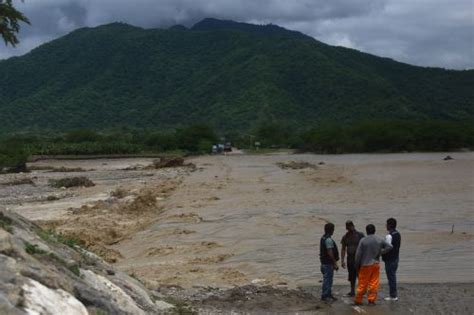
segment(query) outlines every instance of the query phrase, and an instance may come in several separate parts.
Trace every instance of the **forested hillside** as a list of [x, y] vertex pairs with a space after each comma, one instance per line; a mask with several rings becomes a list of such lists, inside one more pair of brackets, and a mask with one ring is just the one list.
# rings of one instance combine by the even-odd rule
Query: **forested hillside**
[[289, 31], [274, 25], [260, 26], [210, 19], [205, 19], [189, 29], [178, 25], [169, 29], [144, 29], [120, 23], [116, 23], [93, 28], [83, 28], [43, 45], [24, 56], [0, 61], [0, 132], [56, 130], [87, 128], [102, 130], [115, 127], [149, 128], [162, 131], [203, 121], [220, 131], [245, 131], [268, 122], [279, 123], [298, 128], [311, 128], [321, 123], [341, 123], [375, 119], [414, 121], [426, 120], [457, 121], [474, 121], [474, 71], [454, 71], [413, 66], [344, 48], [330, 46], [297, 32]]

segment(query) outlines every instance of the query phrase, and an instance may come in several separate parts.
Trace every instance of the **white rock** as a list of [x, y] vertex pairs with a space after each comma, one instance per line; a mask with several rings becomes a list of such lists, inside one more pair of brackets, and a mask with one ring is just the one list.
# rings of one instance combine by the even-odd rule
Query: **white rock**
[[262, 279], [258, 278], [251, 281], [252, 284], [257, 284], [266, 282], [266, 279]]
[[13, 251], [12, 239], [9, 233], [0, 228], [0, 253], [4, 253], [8, 254]]
[[145, 315], [144, 311], [138, 307], [133, 299], [119, 287], [106, 278], [93, 272], [89, 270], [85, 270], [81, 269], [81, 273], [84, 277], [84, 281], [97, 290], [102, 292], [111, 297], [112, 301], [125, 313], [140, 315]]
[[32, 315], [54, 315], [58, 314], [79, 315], [88, 315], [88, 312], [84, 305], [73, 296], [67, 292], [60, 289], [54, 290], [49, 288], [34, 280], [29, 279], [22, 287], [24, 295], [24, 309], [27, 314]]
[[175, 306], [169, 303], [159, 300], [161, 301], [155, 301], [155, 304], [158, 310], [160, 311], [164, 311], [169, 310], [174, 308]]

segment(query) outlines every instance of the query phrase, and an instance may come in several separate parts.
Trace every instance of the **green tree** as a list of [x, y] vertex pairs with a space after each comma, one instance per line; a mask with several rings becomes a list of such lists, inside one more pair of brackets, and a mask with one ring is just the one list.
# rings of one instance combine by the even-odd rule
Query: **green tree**
[[28, 155], [23, 146], [23, 145], [10, 140], [0, 142], [0, 174], [4, 171], [9, 172], [22, 172], [26, 171], [26, 164]]
[[205, 124], [195, 124], [185, 128], [177, 129], [175, 134], [176, 136], [176, 140], [180, 149], [187, 150], [193, 152], [197, 152], [203, 149], [205, 145], [209, 145], [209, 150], [212, 143], [217, 142], [217, 136], [212, 127]]
[[10, 44], [14, 47], [19, 42], [16, 35], [20, 30], [20, 22], [30, 24], [28, 18], [15, 8], [12, 3], [12, 0], [0, 0], [0, 34], [5, 42], [6, 45]]
[[65, 138], [67, 142], [77, 143], [86, 142], [97, 142], [101, 139], [101, 135], [96, 132], [92, 130], [84, 129], [75, 129], [77, 130], [72, 130], [67, 133]]

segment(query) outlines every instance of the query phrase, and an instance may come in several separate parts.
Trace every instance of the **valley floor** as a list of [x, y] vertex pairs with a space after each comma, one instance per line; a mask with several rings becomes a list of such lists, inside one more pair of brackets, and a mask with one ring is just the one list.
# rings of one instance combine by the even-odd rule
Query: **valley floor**
[[[48, 160], [33, 163], [37, 171], [20, 175], [0, 175], [0, 204], [13, 210], [42, 225], [79, 239], [118, 268], [138, 278], [150, 288], [170, 295], [174, 294], [205, 309], [219, 308], [232, 309], [244, 292], [226, 291], [238, 288], [277, 288], [282, 291], [264, 290], [261, 302], [249, 307], [248, 312], [271, 308], [272, 302], [281, 298], [280, 292], [292, 292], [301, 298], [301, 305], [286, 310], [301, 311], [315, 303], [319, 307], [307, 310], [332, 314], [359, 311], [352, 308], [343, 299], [330, 306], [318, 302], [321, 276], [319, 271], [318, 244], [325, 222], [336, 223], [335, 239], [339, 242], [344, 232], [344, 222], [350, 218], [362, 232], [367, 223], [375, 224], [379, 235], [385, 235], [384, 224], [388, 216], [397, 218], [402, 236], [401, 260], [399, 270], [402, 300], [394, 306], [381, 301], [375, 309], [363, 307], [361, 312], [416, 313], [473, 313], [473, 296], [474, 270], [472, 266], [474, 242], [474, 153], [449, 153], [455, 160], [444, 161], [445, 153], [327, 155], [293, 154], [282, 153], [262, 155], [223, 155], [192, 158], [190, 166], [164, 169], [147, 169], [152, 159], [130, 159], [62, 161]], [[60, 189], [48, 187], [48, 179], [84, 175], [96, 183], [95, 187]], [[346, 271], [340, 270], [335, 277], [338, 293], [345, 293]], [[20, 178], [30, 178], [35, 185], [4, 185]], [[78, 172], [57, 172], [58, 167], [83, 168]], [[193, 301], [193, 291], [199, 296]], [[454, 304], [453, 312], [447, 307]]]

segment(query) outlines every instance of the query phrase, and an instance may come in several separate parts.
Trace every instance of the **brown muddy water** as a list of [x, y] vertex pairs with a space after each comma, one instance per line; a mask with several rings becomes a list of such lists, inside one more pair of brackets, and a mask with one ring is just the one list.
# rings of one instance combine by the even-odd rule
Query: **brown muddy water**
[[[63, 220], [58, 225], [59, 229], [78, 215], [73, 209], [88, 204], [92, 210], [82, 216], [105, 207], [101, 219], [107, 220], [107, 211], [114, 211], [103, 203], [96, 204], [98, 200], [121, 203], [135, 197], [141, 189], [150, 188], [172, 180], [173, 188], [157, 196], [159, 212], [147, 212], [148, 223], [106, 246], [120, 254], [115, 264], [119, 268], [137, 276], [150, 286], [168, 285], [225, 287], [250, 283], [289, 286], [317, 286], [321, 277], [319, 270], [318, 247], [324, 224], [329, 221], [336, 224], [335, 239], [339, 242], [344, 232], [344, 222], [351, 218], [361, 231], [369, 223], [375, 224], [379, 235], [385, 235], [384, 222], [389, 217], [397, 218], [402, 236], [401, 260], [398, 273], [400, 283], [474, 282], [474, 153], [449, 153], [455, 160], [443, 161], [447, 153], [313, 155], [303, 154], [205, 156], [189, 160], [198, 167], [193, 171], [182, 168], [151, 170], [122, 170], [133, 165], [148, 165], [152, 159], [89, 160], [77, 161], [39, 161], [34, 166], [81, 167], [86, 171], [79, 173], [92, 179], [97, 186], [88, 188], [55, 189], [47, 186], [48, 179], [77, 175], [40, 170], [20, 175], [0, 175], [0, 204], [34, 220], [47, 221]], [[36, 185], [7, 186], [2, 184], [18, 176], [32, 178]], [[110, 193], [119, 186], [132, 193], [129, 199], [110, 201]], [[301, 169], [284, 169], [277, 164], [291, 161], [307, 162], [315, 166]], [[347, 275], [343, 269], [334, 276], [336, 283], [345, 284]], [[50, 195], [58, 196], [59, 200], [46, 201]]]

